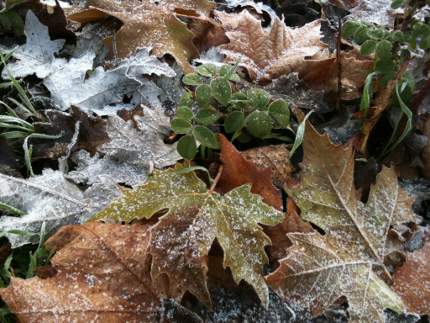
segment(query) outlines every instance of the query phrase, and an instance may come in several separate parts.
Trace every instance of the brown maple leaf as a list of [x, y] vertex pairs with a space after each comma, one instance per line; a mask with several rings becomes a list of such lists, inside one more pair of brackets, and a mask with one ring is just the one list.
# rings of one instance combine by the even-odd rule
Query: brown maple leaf
[[150, 279], [150, 257], [148, 257], [149, 237], [148, 227], [141, 225], [126, 225], [105, 224], [93, 222], [83, 225], [64, 226], [45, 243], [49, 250], [57, 251], [51, 261], [55, 274], [45, 279], [37, 277], [29, 279], [12, 278], [9, 287], [0, 290], [0, 295], [21, 322], [141, 322], [160, 321], [160, 296], [163, 292], [163, 287], [153, 285]]
[[152, 53], [159, 57], [168, 53], [174, 57], [186, 72], [191, 72], [191, 67], [189, 63], [190, 58], [197, 56], [198, 52], [193, 43], [193, 33], [187, 29], [187, 25], [177, 19], [177, 14], [187, 17], [198, 17], [202, 15], [207, 16], [215, 5], [207, 0], [161, 0], [157, 1], [147, 0], [138, 1], [128, 0], [115, 1], [111, 0], [89, 0], [88, 9], [77, 13], [71, 14], [68, 18], [74, 21], [85, 23], [98, 20], [107, 15], [113, 16], [121, 21], [123, 25], [116, 34], [114, 38], [109, 40], [114, 53], [119, 58], [125, 58], [132, 54], [139, 48], [148, 47], [152, 49]]
[[259, 168], [253, 163], [245, 159], [237, 149], [229, 142], [225, 136], [221, 135], [220, 134], [219, 139], [221, 146], [221, 161], [224, 167], [216, 189], [219, 193], [226, 193], [235, 188], [245, 184], [251, 184], [251, 192], [262, 196], [264, 202], [280, 210], [282, 206], [282, 201], [280, 193], [273, 185], [272, 178], [272, 170], [269, 168]]
[[324, 230], [325, 236], [318, 233], [292, 233], [287, 235], [293, 244], [288, 250], [287, 256], [280, 261], [280, 266], [277, 271], [268, 276], [268, 281], [280, 294], [300, 307], [310, 308], [317, 314], [322, 312], [342, 296], [347, 298], [349, 306], [348, 310], [352, 320], [362, 322], [384, 322], [384, 308], [390, 308], [401, 313], [404, 309], [403, 303], [398, 295], [392, 291], [376, 273], [380, 269], [386, 270], [384, 263], [384, 257], [389, 251], [387, 247], [387, 238], [390, 227], [398, 224], [418, 221], [412, 211], [411, 207], [413, 200], [400, 188], [395, 170], [384, 167], [376, 178], [376, 182], [371, 188], [367, 203], [361, 202], [357, 196], [353, 180], [355, 158], [352, 144], [342, 146], [333, 144], [327, 135], [321, 135], [308, 123], [305, 133], [303, 145], [304, 154], [300, 184], [293, 187], [286, 187], [287, 193], [294, 199], [301, 211], [301, 217]]
[[409, 311], [417, 313], [421, 315], [430, 315], [430, 241], [427, 241], [422, 248], [412, 253], [408, 254], [405, 263], [395, 272], [394, 279], [393, 289], [400, 295], [407, 306]]
[[[230, 43], [221, 46], [221, 52], [226, 55], [226, 61], [233, 63], [239, 62], [239, 65], [246, 69], [251, 79], [264, 83], [295, 71], [310, 86], [327, 91], [337, 91], [337, 67], [335, 55], [329, 53], [327, 45], [320, 40], [321, 36], [320, 30], [321, 26], [320, 21], [314, 21], [296, 29], [285, 26], [284, 22], [276, 17], [268, 28], [262, 28], [261, 21], [245, 10], [238, 14], [231, 14], [216, 11], [216, 16], [221, 22], [226, 31], [226, 35], [230, 39]], [[353, 51], [341, 54], [343, 67], [342, 82], [342, 99], [352, 99], [360, 96], [359, 90], [363, 84], [368, 72], [372, 67], [372, 61], [359, 56], [357, 52]]]

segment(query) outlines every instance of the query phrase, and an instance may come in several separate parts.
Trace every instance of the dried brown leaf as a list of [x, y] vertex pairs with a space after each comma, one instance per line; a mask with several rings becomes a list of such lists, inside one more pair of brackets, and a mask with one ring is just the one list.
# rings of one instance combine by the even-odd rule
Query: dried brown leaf
[[219, 135], [221, 147], [221, 161], [224, 167], [219, 181], [216, 190], [221, 193], [226, 193], [235, 188], [245, 184], [252, 184], [251, 192], [262, 196], [264, 202], [280, 210], [282, 206], [282, 201], [280, 192], [273, 186], [272, 179], [272, 168], [260, 168], [252, 162], [245, 159], [237, 149], [223, 135]]
[[137, 5], [134, 1], [130, 0], [115, 1], [111, 0], [91, 0], [87, 2], [89, 9], [70, 15], [68, 19], [83, 23], [100, 20], [104, 16], [109, 15], [119, 19], [123, 24], [113, 39], [109, 40], [118, 58], [125, 58], [134, 53], [138, 48], [147, 47], [152, 48], [152, 53], [159, 57], [169, 53], [175, 58], [185, 71], [191, 71], [189, 60], [199, 54], [192, 41], [194, 36], [192, 32], [188, 30], [186, 24], [177, 19], [176, 14], [188, 17], [208, 16], [213, 7], [213, 3], [207, 0], [177, 0], [173, 1], [165, 0], [156, 1], [144, 0]]
[[148, 227], [141, 225], [123, 225], [105, 224], [93, 222], [83, 225], [64, 226], [46, 242], [46, 246], [51, 250], [55, 250], [56, 254], [52, 259], [52, 266], [55, 270], [55, 274], [45, 279], [37, 277], [29, 279], [12, 278], [9, 287], [0, 290], [1, 297], [22, 322], [129, 322], [156, 321], [161, 320], [159, 311], [161, 303], [159, 297], [163, 292], [163, 287], [153, 285], [150, 279], [150, 258], [148, 257], [149, 237]]
[[403, 299], [409, 311], [417, 313], [421, 315], [430, 315], [430, 243], [428, 240], [422, 248], [407, 255], [406, 262], [395, 272], [393, 288]]

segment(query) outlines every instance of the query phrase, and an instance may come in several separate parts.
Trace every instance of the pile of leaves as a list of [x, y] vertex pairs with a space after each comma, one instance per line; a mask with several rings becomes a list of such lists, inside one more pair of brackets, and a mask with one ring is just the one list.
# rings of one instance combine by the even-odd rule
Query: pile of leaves
[[88, 0], [84, 1], [0, 0], [0, 321], [9, 322], [424, 322], [430, 316], [430, 72], [430, 2], [422, 0], [284, 1], [210, 0]]

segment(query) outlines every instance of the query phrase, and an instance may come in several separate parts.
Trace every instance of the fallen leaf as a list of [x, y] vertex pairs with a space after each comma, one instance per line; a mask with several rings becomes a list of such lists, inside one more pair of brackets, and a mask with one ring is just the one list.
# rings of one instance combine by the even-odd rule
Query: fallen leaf
[[252, 162], [245, 159], [239, 151], [229, 142], [225, 136], [220, 135], [219, 138], [221, 149], [221, 154], [220, 159], [223, 165], [223, 170], [216, 189], [220, 193], [224, 194], [237, 187], [246, 184], [251, 184], [251, 192], [262, 196], [264, 202], [278, 209], [282, 209], [282, 201], [280, 192], [273, 186], [272, 179], [272, 170], [270, 167], [260, 168]]
[[359, 0], [357, 5], [350, 9], [350, 15], [347, 16], [347, 19], [352, 19], [361, 21], [382, 26], [389, 27], [393, 28], [395, 20], [395, 10], [391, 8], [392, 1], [388, 0]]
[[373, 272], [373, 267], [384, 269], [384, 257], [388, 252], [387, 237], [390, 227], [398, 224], [418, 221], [413, 213], [411, 208], [413, 200], [400, 188], [394, 170], [384, 167], [377, 176], [375, 185], [371, 187], [367, 204], [362, 203], [357, 197], [353, 182], [354, 166], [354, 156], [352, 144], [344, 146], [332, 144], [327, 135], [321, 135], [308, 123], [303, 144], [304, 154], [300, 186], [286, 187], [287, 192], [299, 206], [302, 218], [313, 223], [325, 231], [325, 235], [293, 233], [288, 235], [293, 243], [286, 258], [280, 261], [281, 267], [267, 279], [289, 299], [299, 297], [300, 306], [307, 307], [318, 306], [321, 313], [341, 296], [346, 296], [349, 303], [349, 311], [353, 320], [376, 322], [383, 322], [383, 310], [387, 307], [399, 312], [403, 311], [403, 305], [399, 297]]
[[430, 243], [427, 241], [422, 248], [412, 253], [408, 253], [405, 263], [395, 271], [394, 278], [393, 289], [401, 296], [407, 307], [409, 312], [417, 313], [421, 315], [430, 315]]
[[265, 12], [271, 16], [272, 18], [277, 17], [276, 13], [271, 7], [267, 5], [262, 2], [256, 2], [249, 0], [226, 0], [225, 2], [228, 7], [233, 8], [241, 7], [242, 8], [250, 7], [254, 9], [258, 14], [262, 14]]
[[35, 74], [39, 78], [43, 79], [52, 73], [56, 69], [56, 65], [60, 62], [65, 62], [65, 60], [55, 58], [54, 54], [57, 54], [63, 47], [65, 43], [65, 39], [59, 39], [51, 41], [49, 36], [48, 27], [42, 24], [31, 10], [29, 10], [26, 15], [25, 27], [24, 32], [26, 36], [26, 43], [13, 50], [13, 57], [17, 59], [17, 61], [12, 63], [8, 63], [3, 70], [1, 75], [3, 79], [9, 79], [9, 73], [16, 78], [24, 77]]
[[265, 232], [270, 238], [273, 244], [270, 246], [269, 253], [271, 260], [279, 260], [285, 257], [288, 253], [288, 249], [292, 244], [287, 234], [296, 232], [309, 233], [314, 231], [311, 225], [307, 222], [303, 221], [298, 212], [297, 206], [295, 204], [292, 199], [289, 198], [287, 204], [287, 213], [283, 222], [275, 226], [265, 228]]
[[[31, 143], [33, 146], [33, 159], [47, 158], [54, 159], [66, 155], [70, 144], [73, 143], [72, 151], [84, 149], [92, 155], [96, 153], [99, 146], [109, 141], [109, 138], [106, 131], [106, 121], [102, 118], [89, 115], [73, 106], [70, 113], [53, 110], [45, 110], [45, 114], [49, 122], [40, 122], [34, 124], [36, 132], [55, 136], [61, 134], [61, 137], [54, 141], [48, 140], [44, 140], [32, 139]], [[77, 132], [76, 142], [72, 143], [73, 139]]]
[[53, 99], [58, 105], [60, 110], [65, 111], [73, 105], [85, 112], [94, 112], [99, 115], [113, 114], [114, 113], [105, 107], [111, 104], [123, 102], [123, 97], [127, 94], [132, 94], [138, 86], [137, 82], [126, 77], [125, 75], [111, 71], [105, 71], [103, 67], [98, 67], [91, 73], [89, 78], [85, 78], [88, 71], [92, 71], [93, 62], [95, 55], [89, 52], [83, 56], [78, 58], [71, 58], [69, 62], [63, 64], [53, 73], [44, 80], [44, 84], [50, 92]]
[[0, 290], [0, 295], [21, 322], [126, 322], [159, 321], [161, 317], [161, 302], [158, 295], [160, 287], [152, 285], [150, 278], [150, 260], [148, 256], [149, 238], [148, 228], [142, 225], [118, 225], [95, 223], [89, 223], [84, 225], [64, 226], [45, 243], [50, 250], [57, 252], [50, 262], [57, 273], [53, 276], [43, 279], [36, 277], [29, 279], [12, 278], [9, 287]]
[[[342, 51], [341, 56], [342, 75], [341, 80], [341, 96], [342, 100], [352, 100], [358, 98], [362, 95], [361, 91], [366, 79], [367, 75], [372, 71], [374, 63], [372, 59], [366, 58], [360, 55], [357, 50], [351, 50], [349, 51]], [[330, 58], [314, 60], [310, 59], [306, 60], [306, 66], [307, 68], [300, 73], [300, 78], [309, 86], [315, 90], [322, 90], [328, 92], [333, 92], [337, 91], [338, 85], [338, 66], [336, 57], [328, 57]]]
[[291, 178], [291, 176], [295, 170], [295, 168], [291, 163], [289, 159], [289, 151], [286, 145], [270, 145], [261, 147], [253, 148], [247, 150], [241, 151], [241, 155], [247, 160], [254, 164], [259, 168], [270, 168], [272, 172], [272, 178], [275, 185], [279, 187], [284, 187], [288, 183]]
[[76, 169], [66, 176], [77, 183], [89, 184], [96, 183], [102, 178], [109, 178], [116, 183], [121, 183], [133, 186], [145, 181], [148, 175], [153, 167], [162, 168], [175, 164], [181, 158], [177, 152], [175, 144], [165, 144], [163, 140], [169, 128], [169, 118], [164, 115], [160, 109], [155, 109], [146, 108], [143, 112], [143, 116], [138, 114], [134, 115], [131, 120], [126, 121], [117, 116], [112, 116], [108, 118], [106, 128], [109, 139], [104, 145], [99, 146], [98, 151], [103, 157], [99, 155], [92, 157], [84, 152], [78, 152], [71, 157], [77, 165]]
[[329, 53], [324, 50], [328, 47], [320, 41], [320, 21], [314, 21], [300, 28], [294, 29], [285, 26], [282, 20], [278, 18], [274, 18], [271, 25], [265, 29], [261, 26], [261, 21], [256, 18], [246, 10], [244, 10], [238, 14], [230, 14], [223, 12], [217, 11], [216, 16], [221, 22], [226, 31], [226, 35], [230, 39], [230, 43], [221, 46], [221, 52], [226, 55], [226, 61], [233, 64], [239, 61], [239, 66], [243, 66], [248, 71], [249, 75], [252, 80], [262, 81], [274, 79], [293, 72], [301, 72], [305, 66], [305, 59], [320, 58], [327, 58]]
[[104, 207], [113, 199], [119, 195], [119, 191], [113, 184], [105, 183], [89, 188], [85, 193], [77, 186], [67, 180], [61, 172], [46, 168], [42, 175], [32, 177], [26, 180], [0, 174], [0, 201], [23, 211], [24, 215], [20, 217], [8, 216], [4, 215], [0, 217], [0, 230], [9, 240], [13, 248], [32, 242], [37, 242], [43, 222], [46, 226], [46, 232], [49, 233], [61, 226], [67, 224], [82, 223], [89, 219], [93, 214]]
[[282, 221], [283, 214], [262, 202], [261, 197], [250, 192], [250, 186], [246, 185], [236, 188], [224, 195], [208, 191], [206, 186], [194, 173], [178, 174], [180, 168], [156, 171], [145, 184], [133, 190], [125, 191], [123, 197], [114, 202], [108, 207], [96, 215], [95, 219], [105, 219], [129, 222], [136, 219], [150, 218], [163, 210], [167, 212], [151, 230], [152, 244], [151, 254], [154, 260], [151, 269], [152, 278], [158, 280], [167, 275], [169, 282], [170, 297], [180, 297], [188, 290], [206, 304], [211, 304], [206, 281], [208, 252], [215, 238], [224, 250], [224, 268], [229, 267], [236, 283], [244, 280], [253, 287], [263, 304], [267, 306], [269, 293], [262, 274], [263, 266], [268, 260], [263, 248], [271, 242], [258, 224], [274, 225]]
[[176, 16], [176, 14], [187, 17], [191, 17], [208, 16], [213, 7], [213, 3], [206, 0], [179, 0], [171, 1], [163, 0], [155, 2], [148, 0], [143, 0], [137, 7], [133, 1], [127, 0], [116, 1], [108, 0], [90, 0], [87, 4], [89, 9], [73, 14], [68, 17], [71, 20], [83, 23], [99, 20], [106, 15], [112, 16], [120, 20], [124, 24], [110, 41], [116, 43], [112, 45], [116, 50], [114, 54], [121, 58], [125, 58], [132, 54], [139, 48], [151, 46], [154, 54], [159, 57], [165, 54], [171, 54], [178, 62], [185, 71], [190, 72], [191, 68], [189, 60], [199, 54], [192, 41], [193, 35], [187, 28], [186, 24], [182, 23]]

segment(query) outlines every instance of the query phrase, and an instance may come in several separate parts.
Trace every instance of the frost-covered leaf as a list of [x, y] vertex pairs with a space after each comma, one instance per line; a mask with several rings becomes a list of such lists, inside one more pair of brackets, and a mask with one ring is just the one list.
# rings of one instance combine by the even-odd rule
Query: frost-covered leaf
[[89, 78], [86, 78], [86, 73], [92, 70], [94, 54], [89, 52], [78, 58], [71, 58], [70, 61], [64, 64], [48, 77], [44, 80], [44, 84], [51, 93], [52, 98], [58, 104], [60, 109], [64, 111], [68, 109], [73, 105], [86, 112], [94, 112], [99, 115], [111, 114], [111, 111], [106, 112], [104, 108], [110, 104], [118, 103], [122, 103], [124, 95], [133, 93], [138, 86], [137, 82], [128, 78], [123, 74], [111, 71], [105, 71], [103, 67], [98, 67], [91, 73]]
[[149, 233], [147, 227], [142, 225], [118, 225], [95, 223], [89, 223], [84, 225], [65, 226], [47, 241], [46, 246], [56, 253], [51, 262], [55, 275], [44, 279], [37, 277], [29, 279], [12, 278], [9, 287], [0, 290], [1, 297], [21, 322], [160, 322], [161, 301], [158, 295], [162, 290], [161, 286], [152, 285], [149, 272], [148, 251]]
[[145, 0], [141, 1], [137, 7], [135, 1], [127, 0], [114, 1], [110, 0], [90, 0], [87, 4], [89, 9], [74, 14], [68, 17], [72, 20], [84, 23], [99, 20], [106, 15], [112, 16], [120, 20], [124, 24], [110, 41], [114, 42], [115, 54], [120, 58], [125, 58], [134, 53], [137, 49], [150, 46], [154, 54], [159, 57], [168, 53], [172, 55], [185, 70], [190, 71], [189, 59], [193, 57], [197, 56], [198, 52], [192, 41], [194, 36], [192, 32], [188, 30], [187, 26], [176, 18], [175, 12], [180, 12], [182, 16], [194, 17], [207, 16], [213, 8], [213, 3], [206, 0], [163, 0], [159, 1]]
[[295, 29], [286, 27], [282, 20], [276, 17], [268, 28], [263, 29], [261, 22], [246, 10], [238, 14], [230, 14], [223, 12], [217, 11], [216, 16], [221, 22], [226, 31], [226, 34], [231, 42], [221, 46], [221, 52], [226, 55], [226, 61], [233, 64], [239, 61], [239, 65], [245, 67], [253, 80], [272, 79], [276, 78], [284, 74], [288, 74], [292, 72], [299, 72], [306, 67], [305, 58], [328, 58], [329, 53], [324, 51], [327, 46], [320, 41], [320, 21], [314, 21], [300, 28]]
[[319, 315], [342, 296], [347, 297], [349, 308], [350, 322], [385, 322], [384, 315], [384, 309], [389, 308], [401, 314], [405, 309], [401, 299], [372, 269], [372, 261], [368, 256], [363, 247], [353, 240], [347, 230], [329, 231], [324, 235], [317, 233], [289, 233], [288, 237], [294, 245], [288, 249], [288, 255], [280, 261], [280, 267], [266, 278], [275, 291], [289, 301], [293, 308], [299, 310], [304, 307], [310, 309], [314, 315]]
[[[33, 177], [27, 180], [20, 179], [0, 174], [0, 201], [23, 211], [25, 215], [17, 217], [3, 215], [0, 219], [0, 230], [9, 240], [14, 248], [26, 243], [38, 241], [34, 235], [39, 234], [42, 225], [45, 221], [47, 231], [49, 232], [65, 224], [80, 223], [85, 222], [95, 212], [103, 207], [119, 194], [113, 183], [110, 184], [105, 182], [97, 187], [98, 193], [92, 189], [86, 192], [81, 191], [79, 187], [67, 180], [61, 172], [48, 169], [41, 175]], [[29, 233], [29, 235], [23, 235], [15, 232], [20, 231]]]
[[56, 63], [66, 61], [63, 59], [56, 59], [54, 55], [60, 51], [66, 40], [60, 39], [51, 41], [49, 36], [48, 27], [40, 23], [35, 14], [30, 9], [26, 16], [25, 29], [26, 43], [13, 51], [13, 57], [17, 59], [17, 61], [9, 64], [3, 69], [2, 76], [5, 79], [9, 78], [9, 72], [16, 78], [36, 74], [36, 76], [42, 79], [46, 77], [56, 69]]
[[163, 279], [163, 273], [169, 277], [171, 297], [180, 297], [188, 290], [206, 303], [210, 303], [206, 280], [208, 251], [216, 238], [224, 251], [224, 267], [229, 267], [236, 283], [244, 280], [254, 287], [263, 304], [268, 305], [268, 290], [262, 275], [263, 266], [268, 260], [263, 248], [271, 242], [258, 224], [274, 225], [282, 221], [284, 217], [282, 213], [263, 203], [260, 197], [250, 192], [250, 186], [245, 185], [232, 190], [224, 196], [208, 191], [206, 186], [194, 173], [178, 174], [180, 168], [156, 171], [145, 184], [133, 190], [124, 192], [123, 196], [98, 214], [95, 218], [129, 222], [136, 219], [150, 218], [161, 211], [168, 211], [151, 230], [152, 241], [151, 254], [153, 258], [151, 273], [153, 279]]
[[392, 27], [394, 26], [395, 16], [395, 11], [391, 7], [392, 0], [360, 0], [356, 6], [350, 10], [351, 14], [346, 17], [350, 19], [358, 20], [372, 24], [376, 24], [381, 26]]
[[72, 158], [78, 165], [76, 170], [69, 173], [68, 177], [78, 183], [84, 183], [89, 184], [98, 182], [101, 177], [106, 177], [117, 183], [122, 183], [133, 186], [144, 181], [153, 166], [157, 168], [161, 168], [169, 166], [181, 159], [176, 150], [176, 144], [168, 145], [163, 142], [164, 137], [169, 128], [169, 120], [160, 109], [152, 109], [146, 108], [143, 112], [143, 116], [137, 114], [132, 116], [132, 120], [126, 121], [117, 116], [110, 116], [107, 123], [107, 131], [110, 141], [99, 147], [98, 151], [103, 154], [103, 157], [95, 156], [91, 158], [88, 154], [82, 151], [74, 155]]
[[257, 13], [262, 14], [263, 12], [267, 12], [271, 17], [275, 17], [277, 16], [275, 11], [270, 7], [262, 2], [257, 2], [250, 0], [226, 0], [226, 5], [233, 8], [240, 7], [252, 7]]
[[176, 76], [176, 72], [166, 63], [159, 60], [155, 57], [150, 55], [150, 51], [147, 47], [139, 50], [132, 55], [122, 60], [117, 67], [112, 70], [120, 73], [131, 79], [141, 83], [144, 75], [151, 75], [172, 77]]
[[430, 244], [427, 240], [425, 244], [421, 249], [417, 250], [412, 253], [407, 255], [405, 263], [395, 271], [393, 288], [402, 298], [407, 306], [409, 311], [423, 315], [430, 315]]
[[354, 170], [354, 156], [352, 144], [341, 146], [332, 144], [327, 135], [321, 135], [309, 124], [306, 129], [303, 145], [304, 155], [300, 185], [285, 188], [298, 205], [303, 219], [313, 223], [325, 231], [325, 235], [316, 234], [288, 234], [293, 243], [286, 258], [281, 261], [281, 267], [267, 279], [290, 300], [295, 299], [299, 307], [317, 307], [319, 312], [323, 311], [336, 300], [342, 296], [346, 296], [349, 304], [349, 311], [353, 321], [383, 322], [383, 311], [387, 307], [399, 312], [403, 311], [404, 307], [400, 298], [375, 274], [374, 269], [385, 269], [383, 261], [387, 251], [387, 238], [390, 227], [397, 224], [408, 222], [418, 222], [411, 208], [413, 200], [400, 188], [394, 169], [384, 167], [376, 179], [376, 183], [371, 188], [367, 203], [362, 203], [357, 197], [353, 182]]

